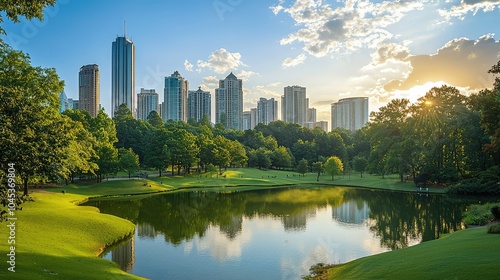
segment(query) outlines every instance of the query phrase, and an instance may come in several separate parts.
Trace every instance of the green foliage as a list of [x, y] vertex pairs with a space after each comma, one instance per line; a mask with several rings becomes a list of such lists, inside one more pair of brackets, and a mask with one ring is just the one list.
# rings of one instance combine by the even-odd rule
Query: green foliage
[[122, 148], [122, 149], [118, 150], [120, 155], [118, 165], [120, 170], [124, 171], [128, 173], [128, 177], [130, 178], [131, 174], [135, 172], [139, 171], [140, 167], [139, 163], [139, 159], [138, 155], [134, 153], [134, 151], [130, 148], [127, 150]]
[[356, 171], [360, 172], [360, 177], [362, 177], [364, 171], [365, 172], [367, 169], [368, 165], [368, 161], [366, 158], [359, 156], [355, 156], [353, 160], [353, 166]]
[[312, 165], [312, 171], [315, 173], [317, 173], [317, 181], [319, 181], [319, 178], [323, 170], [323, 163], [321, 162], [314, 162]]
[[[0, 13], [0, 23], [4, 22], [3, 21], [3, 14], [10, 20], [17, 23], [20, 22], [19, 18], [20, 16], [24, 17], [29, 20], [36, 18], [43, 21], [43, 9], [48, 6], [54, 6], [56, 1], [57, 0], [37, 0], [33, 1], [17, 0], [10, 0], [8, 1], [2, 1], [0, 4], [0, 12], [6, 12], [4, 13]], [[6, 34], [5, 30], [0, 26], [0, 34]]]
[[463, 213], [464, 219], [464, 223], [467, 225], [485, 225], [491, 222], [495, 219], [492, 213], [492, 208], [499, 205], [492, 203], [488, 203], [482, 205], [476, 204], [470, 205], [466, 212]]
[[498, 222], [496, 223], [495, 223], [488, 225], [487, 230], [488, 233], [493, 234], [500, 234], [500, 223]]
[[308, 162], [307, 160], [303, 158], [298, 163], [297, 168], [297, 172], [300, 174], [304, 175], [308, 170]]
[[163, 127], [164, 123], [157, 111], [152, 110], [154, 111], [151, 111], [147, 118], [148, 123], [152, 125], [152, 126], [156, 128], [160, 128]]
[[334, 180], [334, 175], [337, 175], [344, 171], [342, 170], [344, 169], [342, 161], [338, 157], [334, 156], [328, 158], [324, 166], [324, 169], [326, 173], [331, 175], [332, 176], [332, 180]]

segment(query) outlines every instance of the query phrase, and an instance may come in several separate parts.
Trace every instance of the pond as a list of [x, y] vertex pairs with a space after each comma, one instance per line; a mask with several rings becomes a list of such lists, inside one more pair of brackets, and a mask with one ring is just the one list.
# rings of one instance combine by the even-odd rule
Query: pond
[[250, 191], [204, 192], [199, 191], [179, 192], [139, 198], [133, 197], [90, 201], [85, 204], [98, 207], [102, 212], [125, 218], [136, 224], [135, 235], [129, 240], [105, 253], [103, 257], [118, 263], [123, 270], [149, 279], [298, 279], [309, 273], [310, 266], [316, 263], [342, 263], [367, 256], [414, 245], [426, 241], [438, 238], [440, 234], [462, 229], [461, 218], [467, 203], [439, 195], [392, 192], [344, 187], [305, 187], [299, 188], [271, 189]]

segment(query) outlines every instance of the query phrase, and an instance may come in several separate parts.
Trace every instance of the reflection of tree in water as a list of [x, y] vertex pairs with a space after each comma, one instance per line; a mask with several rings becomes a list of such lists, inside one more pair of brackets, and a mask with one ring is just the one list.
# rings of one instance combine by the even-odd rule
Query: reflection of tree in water
[[370, 230], [380, 238], [383, 246], [394, 249], [407, 247], [410, 243], [435, 239], [442, 233], [453, 231], [460, 228], [461, 214], [465, 207], [465, 203], [455, 203], [443, 196], [421, 196], [415, 193], [401, 193], [337, 187], [310, 187], [295, 189], [276, 189], [226, 193], [210, 192], [182, 192], [152, 196], [132, 201], [114, 200], [92, 201], [88, 204], [98, 206], [102, 212], [126, 218], [137, 224], [141, 225], [138, 229], [140, 235], [151, 237], [163, 233], [167, 242], [177, 245], [196, 236], [204, 237], [209, 227], [218, 227], [229, 239], [233, 239], [241, 233], [243, 218], [268, 217], [280, 219], [286, 231], [299, 231], [305, 229], [308, 219], [314, 217], [319, 209], [331, 206], [334, 210], [334, 218], [345, 223], [363, 223], [367, 218], [365, 214], [369, 213]]
[[465, 207], [465, 203], [458, 203], [451, 200], [444, 196], [438, 195], [424, 195], [413, 193], [383, 192], [378, 195], [376, 191], [356, 190], [348, 193], [346, 199], [354, 198], [368, 203], [370, 210], [370, 214], [371, 224], [370, 229], [375, 235], [380, 237], [382, 246], [390, 248], [393, 250], [407, 247], [413, 242], [419, 242], [431, 240], [438, 238], [441, 233], [449, 233], [461, 228], [461, 214]]

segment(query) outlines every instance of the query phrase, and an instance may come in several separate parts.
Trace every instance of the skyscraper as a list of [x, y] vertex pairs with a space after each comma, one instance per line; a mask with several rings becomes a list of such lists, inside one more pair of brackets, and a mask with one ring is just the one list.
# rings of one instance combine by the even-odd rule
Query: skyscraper
[[204, 115], [207, 115], [208, 119], [211, 120], [211, 94], [207, 91], [203, 91], [200, 86], [197, 91], [188, 91], [188, 119], [192, 118], [197, 121], [203, 118]]
[[264, 98], [260, 98], [260, 99], [257, 104], [257, 124], [259, 123], [268, 124], [271, 122], [278, 120], [278, 103], [274, 98], [268, 99]]
[[124, 36], [122, 37], [117, 37], [115, 42], [112, 43], [112, 85], [111, 116], [113, 117], [115, 112], [121, 104], [125, 103], [135, 116], [135, 48], [133, 42]]
[[284, 88], [284, 94], [281, 99], [282, 103], [281, 108], [282, 117], [282, 121], [299, 124], [302, 126], [306, 123], [307, 111], [308, 103], [306, 97], [306, 88], [299, 86], [288, 86]]
[[164, 121], [170, 120], [181, 121], [187, 121], [187, 94], [189, 83], [180, 75], [178, 71], [176, 71], [169, 77], [165, 77], [164, 100], [164, 115]]
[[141, 88], [141, 90], [139, 94], [137, 94], [137, 119], [143, 120], [147, 120], [147, 119], [149, 115], [152, 111], [156, 111], [158, 114], [158, 102], [159, 98], [157, 92], [156, 94], [155, 89], [147, 89]]
[[90, 65], [85, 65], [80, 68], [79, 77], [79, 109], [89, 112], [92, 117], [96, 117], [98, 113], [99, 109], [100, 97], [100, 84], [99, 67], [95, 63]]
[[216, 105], [215, 103], [216, 115], [216, 123], [221, 123], [228, 129], [242, 130], [243, 102], [243, 97], [242, 80], [237, 78], [232, 72], [224, 79], [219, 81], [219, 87], [215, 91], [215, 97]]
[[242, 130], [254, 129], [257, 124], [257, 110], [256, 108], [252, 108], [248, 111], [244, 111], [242, 117]]
[[68, 100], [68, 99], [64, 91], [61, 91], [60, 96], [59, 94], [60, 104], [60, 113], [64, 112], [65, 110], [69, 109]]
[[349, 98], [341, 99], [337, 102], [331, 104], [331, 112], [332, 130], [336, 128], [342, 128], [347, 130], [354, 131], [359, 129], [363, 127], [368, 121], [368, 101], [369, 103], [368, 97], [355, 97], [353, 98]]

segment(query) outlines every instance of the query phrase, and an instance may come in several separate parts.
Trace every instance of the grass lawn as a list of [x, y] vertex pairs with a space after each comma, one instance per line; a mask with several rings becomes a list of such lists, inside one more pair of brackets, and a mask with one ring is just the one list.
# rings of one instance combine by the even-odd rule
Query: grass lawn
[[444, 236], [437, 240], [425, 242], [415, 246], [359, 259], [333, 267], [328, 272], [328, 279], [456, 279], [500, 279], [498, 268], [498, 258], [500, 254], [500, 234], [487, 234], [485, 227], [458, 231]]
[[[5, 260], [0, 273], [0, 279], [28, 279], [39, 278], [62, 279], [137, 279], [139, 278], [121, 271], [115, 263], [99, 258], [99, 254], [105, 247], [122, 239], [133, 232], [135, 226], [128, 221], [110, 215], [100, 214], [97, 208], [77, 206], [77, 203], [93, 197], [128, 195], [149, 195], [161, 192], [202, 188], [209, 190], [223, 190], [227, 188], [243, 190], [294, 185], [306, 185], [313, 184], [367, 187], [401, 191], [416, 191], [413, 182], [401, 183], [396, 176], [390, 176], [385, 179], [376, 176], [352, 174], [348, 176], [336, 176], [333, 182], [330, 175], [322, 175], [317, 182], [315, 174], [307, 174], [303, 177], [291, 171], [281, 171], [273, 170], [265, 171], [249, 168], [227, 170], [222, 176], [198, 175], [151, 177], [147, 179], [126, 179], [105, 181], [97, 184], [73, 184], [59, 188], [49, 188], [45, 190], [36, 190], [32, 195], [35, 201], [23, 204], [23, 210], [16, 212], [16, 273], [7, 271], [6, 264], [8, 249], [8, 242], [0, 242], [0, 248]], [[8, 227], [1, 225], [0, 236], [9, 236]], [[437, 189], [429, 192], [443, 192], [443, 190]], [[65, 190], [67, 194], [61, 194], [61, 189]]]
[[0, 236], [5, 237], [0, 243], [2, 262], [0, 273], [0, 279], [133, 279], [141, 278], [125, 273], [113, 262], [97, 257], [105, 247], [116, 242], [133, 233], [135, 226], [129, 221], [109, 215], [100, 214], [97, 208], [77, 206], [75, 202], [85, 200], [86, 196], [70, 194], [53, 193], [39, 191], [31, 195], [35, 201], [24, 203], [22, 211], [16, 211], [16, 255], [15, 273], [7, 270], [7, 254], [9, 250], [6, 237], [9, 233], [7, 226], [7, 222], [3, 222], [0, 228]]

